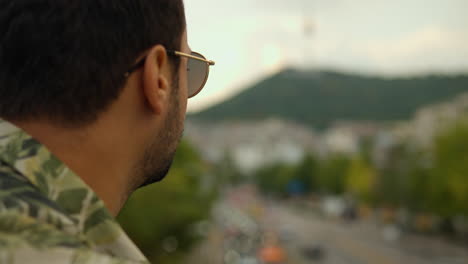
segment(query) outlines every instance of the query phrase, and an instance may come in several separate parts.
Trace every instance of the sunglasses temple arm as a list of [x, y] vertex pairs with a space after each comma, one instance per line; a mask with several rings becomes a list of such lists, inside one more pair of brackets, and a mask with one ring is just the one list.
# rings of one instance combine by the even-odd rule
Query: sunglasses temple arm
[[127, 71], [124, 75], [126, 77], [128, 77], [131, 73], [144, 65], [146, 61], [146, 57], [140, 60], [140, 61]]

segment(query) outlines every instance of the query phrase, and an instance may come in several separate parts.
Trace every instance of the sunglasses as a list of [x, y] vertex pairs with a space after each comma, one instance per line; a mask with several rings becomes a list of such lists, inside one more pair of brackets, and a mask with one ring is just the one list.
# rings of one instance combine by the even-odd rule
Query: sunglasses
[[[169, 50], [167, 52], [168, 55], [184, 57], [188, 58], [187, 68], [188, 80], [188, 98], [193, 97], [199, 93], [205, 85], [207, 81], [209, 74], [209, 70], [210, 66], [216, 65], [214, 61], [208, 60], [201, 54], [196, 52], [191, 52], [191, 54], [187, 54], [182, 52]], [[126, 72], [124, 75], [126, 78], [133, 72], [144, 65], [146, 58], [144, 57]]]

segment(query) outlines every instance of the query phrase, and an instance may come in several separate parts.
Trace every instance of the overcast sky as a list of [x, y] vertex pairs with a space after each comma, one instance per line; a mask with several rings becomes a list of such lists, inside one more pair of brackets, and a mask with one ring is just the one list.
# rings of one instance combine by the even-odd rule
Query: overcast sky
[[189, 101], [189, 109], [196, 110], [223, 99], [260, 79], [285, 67], [340, 69], [349, 72], [356, 72], [395, 75], [435, 72], [468, 72], [468, 0], [229, 0], [185, 0], [188, 26], [189, 44], [194, 51], [198, 51], [218, 63], [212, 69], [208, 83], [201, 93]]

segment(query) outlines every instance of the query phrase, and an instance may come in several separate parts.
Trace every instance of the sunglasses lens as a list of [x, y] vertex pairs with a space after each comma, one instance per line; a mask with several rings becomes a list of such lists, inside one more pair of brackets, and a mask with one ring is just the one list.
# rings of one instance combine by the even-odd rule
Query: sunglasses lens
[[[188, 59], [188, 69], [187, 67], [188, 74], [188, 96], [191, 97], [195, 96], [203, 87], [206, 81], [208, 72], [208, 66], [206, 62], [194, 59]], [[204, 56], [196, 52], [192, 52], [191, 55], [204, 59]]]

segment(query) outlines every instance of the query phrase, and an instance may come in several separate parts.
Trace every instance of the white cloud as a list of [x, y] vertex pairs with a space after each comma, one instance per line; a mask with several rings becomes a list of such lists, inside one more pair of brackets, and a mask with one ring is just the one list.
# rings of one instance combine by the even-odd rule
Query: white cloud
[[402, 37], [398, 39], [394, 39], [374, 41], [367, 44], [363, 53], [367, 53], [370, 58], [378, 68], [389, 71], [411, 71], [413, 72], [431, 70], [453, 70], [465, 68], [468, 69], [468, 33], [452, 31], [436, 26], [431, 26], [422, 29], [419, 31]]

